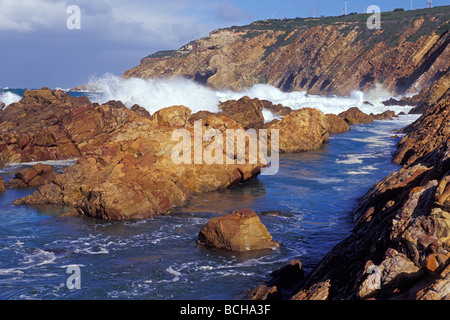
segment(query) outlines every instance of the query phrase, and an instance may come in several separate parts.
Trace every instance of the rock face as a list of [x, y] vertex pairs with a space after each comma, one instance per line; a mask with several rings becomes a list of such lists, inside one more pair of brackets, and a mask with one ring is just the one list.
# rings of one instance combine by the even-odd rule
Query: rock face
[[304, 108], [293, 111], [279, 122], [274, 123], [270, 127], [271, 130], [275, 129], [279, 130], [279, 150], [283, 153], [292, 153], [318, 149], [325, 143], [329, 142], [328, 123], [326, 117], [322, 112], [316, 109], [308, 108]]
[[337, 134], [346, 132], [350, 131], [350, 126], [345, 120], [338, 116], [334, 114], [326, 114], [327, 127], [327, 131], [331, 134]]
[[[162, 214], [167, 214], [175, 207], [184, 205], [193, 194], [211, 191], [241, 183], [259, 174], [265, 162], [237, 164], [234, 160], [236, 155], [223, 152], [223, 164], [194, 163], [195, 147], [194, 142], [186, 149], [189, 161], [178, 163], [173, 162], [172, 151], [181, 143], [171, 137], [179, 128], [194, 138], [194, 126], [190, 123], [191, 110], [183, 106], [175, 106], [162, 109], [151, 116], [127, 109], [119, 101], [103, 105], [95, 105], [86, 100], [74, 100], [60, 91], [40, 90], [27, 93], [20, 103], [11, 105], [0, 114], [2, 118], [2, 136], [11, 138], [3, 140], [0, 157], [4, 162], [35, 160], [50, 160], [57, 159], [78, 158], [77, 163], [38, 188], [32, 195], [16, 200], [14, 204], [53, 204], [74, 206], [74, 213], [109, 220], [120, 220], [150, 218]], [[204, 141], [200, 147], [203, 155], [216, 136], [222, 138], [222, 133], [228, 129], [242, 129], [242, 125], [223, 115], [209, 115], [199, 129], [204, 133], [210, 129], [215, 129], [213, 139]], [[25, 181], [30, 182], [31, 173], [27, 173]], [[66, 153], [61, 150], [73, 150]], [[234, 159], [227, 162], [227, 157]], [[18, 137], [24, 137], [22, 142]], [[49, 125], [45, 126], [46, 119]]]
[[403, 130], [407, 135], [399, 142], [398, 147], [393, 156], [393, 162], [402, 165], [407, 165], [415, 163], [419, 160], [423, 163], [425, 157], [433, 150], [437, 148], [449, 139], [450, 133], [450, 104], [449, 100], [441, 100], [443, 101], [437, 104], [416, 121]]
[[366, 91], [375, 88], [375, 84], [379, 83], [393, 94], [415, 93], [441, 77], [447, 69], [450, 56], [448, 25], [450, 6], [442, 6], [431, 9], [416, 10], [413, 17], [409, 12], [383, 12], [384, 27], [380, 30], [368, 30], [366, 26], [367, 15], [354, 15], [335, 17], [298, 19], [269, 20], [257, 21], [247, 26], [233, 27], [214, 31], [207, 37], [192, 41], [178, 50], [159, 52], [142, 59], [140, 65], [124, 73], [124, 77], [156, 78], [169, 77], [186, 77], [217, 89], [229, 89], [240, 90], [260, 83], [272, 85], [284, 91], [306, 91], [311, 94], [323, 94], [350, 95], [353, 90]]
[[246, 96], [236, 101], [234, 100], [227, 101], [220, 104], [219, 108], [222, 114], [230, 118], [243, 125], [244, 129], [257, 128], [262, 127], [264, 123], [264, 119], [263, 112], [264, 106], [261, 100], [257, 99], [251, 99]]
[[24, 92], [24, 97], [20, 102], [12, 104], [0, 112], [0, 166], [10, 163], [18, 163], [34, 161], [75, 159], [90, 152], [107, 141], [110, 134], [119, 130], [127, 123], [138, 119], [138, 115], [122, 106], [112, 106], [107, 104], [100, 106], [94, 106], [87, 97], [72, 97], [60, 90], [42, 89], [44, 90], [28, 90]]
[[38, 187], [47, 183], [53, 180], [57, 175], [53, 170], [50, 165], [41, 164], [37, 164], [30, 168], [25, 169], [15, 174], [14, 179], [8, 181], [6, 185], [9, 188], [17, 188]]
[[408, 129], [408, 133], [399, 144], [398, 152], [394, 158], [397, 163], [402, 163], [403, 167], [376, 184], [360, 201], [354, 213], [357, 222], [352, 234], [333, 248], [306, 278], [299, 284], [300, 288], [288, 297], [294, 299], [424, 299], [450, 299], [450, 148], [449, 115], [450, 107], [448, 101], [441, 101], [430, 109]]
[[367, 114], [366, 114], [356, 107], [353, 107], [343, 112], [338, 115], [340, 117], [350, 125], [363, 124], [369, 124], [373, 122], [373, 117]]
[[237, 210], [223, 217], [212, 218], [201, 230], [199, 234], [199, 243], [203, 244], [207, 246], [227, 250], [240, 252], [245, 251], [258, 250], [271, 248], [280, 246], [277, 242], [273, 240], [267, 229], [262, 223], [256, 213], [250, 210], [245, 209], [241, 210]]

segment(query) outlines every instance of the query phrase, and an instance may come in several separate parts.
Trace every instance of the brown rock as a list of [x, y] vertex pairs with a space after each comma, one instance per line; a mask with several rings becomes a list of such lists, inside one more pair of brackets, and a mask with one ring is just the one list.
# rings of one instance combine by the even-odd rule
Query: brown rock
[[182, 106], [173, 106], [171, 107], [164, 108], [154, 113], [151, 119], [156, 122], [157, 126], [164, 127], [182, 128], [187, 124], [192, 112], [189, 108]]
[[262, 113], [264, 106], [262, 102], [258, 98], [252, 99], [246, 96], [245, 96], [238, 100], [231, 100], [224, 102], [220, 104], [219, 108], [222, 114], [234, 120], [242, 125], [246, 129], [253, 128], [257, 128], [261, 127], [264, 123], [264, 118]]
[[318, 149], [325, 143], [329, 142], [329, 136], [327, 128], [327, 121], [325, 116], [320, 110], [309, 108], [301, 108], [303, 109], [296, 110], [287, 115], [279, 122], [274, 123], [270, 128], [271, 130], [275, 129], [279, 129], [279, 150], [283, 153], [292, 153]]
[[57, 175], [53, 170], [50, 165], [41, 164], [37, 164], [30, 168], [25, 169], [15, 174], [14, 179], [7, 181], [9, 182], [5, 185], [9, 188], [17, 188], [38, 187], [47, 183], [53, 180]]
[[2, 193], [6, 191], [6, 189], [3, 178], [1, 176], [0, 179], [0, 193]]
[[[75, 115], [65, 120], [73, 141], [77, 143], [78, 148], [87, 155], [79, 158], [75, 165], [68, 168], [53, 180], [42, 186], [30, 196], [16, 200], [14, 204], [60, 204], [73, 206], [77, 213], [91, 217], [112, 220], [142, 219], [170, 213], [173, 208], [184, 205], [192, 194], [216, 190], [243, 182], [259, 174], [262, 164], [236, 164], [195, 164], [192, 157], [194, 145], [190, 145], [191, 163], [173, 163], [172, 151], [179, 141], [172, 141], [172, 133], [177, 126], [182, 126], [193, 136], [194, 127], [188, 122], [190, 111], [187, 107], [180, 106], [163, 109], [153, 115], [151, 119], [137, 117], [135, 113], [125, 108], [120, 108], [104, 105], [93, 108], [78, 108]], [[219, 132], [243, 127], [225, 116], [211, 116], [205, 120], [202, 130], [215, 129]], [[77, 129], [70, 119], [76, 122], [90, 118], [103, 129], [88, 124]], [[235, 154], [227, 155], [223, 149], [223, 157], [236, 158]], [[202, 146], [202, 154], [209, 143], [205, 142]], [[92, 144], [87, 144], [83, 137], [88, 137]], [[107, 128], [112, 128], [108, 134], [101, 131]]]
[[330, 134], [338, 134], [350, 131], [350, 125], [344, 120], [340, 117], [334, 114], [326, 114], [327, 125], [327, 129]]
[[447, 141], [450, 134], [450, 100], [439, 102], [431, 108], [418, 119], [403, 131], [408, 134], [398, 143], [398, 147], [393, 156], [393, 162], [397, 164], [406, 165], [414, 163], [441, 146], [443, 142]]
[[286, 107], [280, 104], [274, 105], [271, 101], [265, 100], [261, 100], [262, 103], [265, 110], [267, 110], [273, 113], [274, 116], [279, 117], [283, 117], [289, 114], [293, 111], [290, 107]]
[[364, 124], [369, 124], [373, 122], [373, 120], [371, 116], [362, 112], [359, 108], [355, 107], [353, 107], [339, 114], [338, 116], [345, 120], [349, 125]]
[[274, 241], [264, 225], [261, 222], [257, 214], [250, 210], [245, 209], [243, 210], [237, 210], [223, 217], [212, 218], [202, 229], [199, 234], [199, 243], [212, 247], [232, 251], [244, 251], [257, 250], [278, 247], [278, 243]]
[[378, 114], [372, 114], [371, 112], [370, 116], [374, 119], [372, 120], [391, 120], [395, 117], [396, 117], [395, 111], [387, 110], [382, 113]]

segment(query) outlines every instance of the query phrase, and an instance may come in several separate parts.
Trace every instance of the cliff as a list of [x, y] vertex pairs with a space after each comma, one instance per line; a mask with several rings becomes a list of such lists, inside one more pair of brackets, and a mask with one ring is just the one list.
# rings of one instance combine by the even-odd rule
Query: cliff
[[246, 26], [232, 27], [211, 32], [208, 37], [192, 41], [177, 50], [161, 51], [142, 59], [140, 65], [123, 73], [125, 78], [135, 77], [146, 78], [173, 77], [185, 77], [207, 85], [215, 89], [242, 89], [258, 83], [266, 83], [287, 91], [297, 90], [306, 91], [311, 94], [325, 94], [348, 95], [353, 90], [367, 91], [380, 84], [394, 94], [416, 93], [448, 74], [449, 69], [450, 51], [449, 47], [450, 37], [449, 29], [450, 5], [435, 8], [400, 12], [386, 12], [381, 14], [381, 30], [371, 30], [367, 28], [367, 21], [370, 15], [365, 14], [320, 18], [271, 20], [258, 21]]

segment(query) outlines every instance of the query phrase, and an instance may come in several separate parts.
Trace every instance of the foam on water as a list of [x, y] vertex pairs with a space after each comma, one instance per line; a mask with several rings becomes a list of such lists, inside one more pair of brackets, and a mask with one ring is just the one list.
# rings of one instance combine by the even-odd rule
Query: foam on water
[[[380, 113], [390, 109], [398, 113], [402, 111], [406, 113], [410, 110], [411, 106], [384, 106], [381, 102], [393, 97], [380, 86], [369, 92], [365, 93], [358, 91], [352, 92], [350, 96], [326, 96], [310, 95], [305, 92], [298, 91], [290, 92], [284, 92], [273, 86], [265, 84], [257, 84], [252, 87], [238, 92], [230, 90], [214, 90], [184, 78], [148, 79], [133, 78], [125, 79], [107, 73], [104, 77], [91, 80], [91, 87], [96, 88], [97, 92], [90, 95], [91, 100], [102, 103], [112, 100], [120, 100], [128, 107], [138, 104], [152, 113], [162, 108], [177, 105], [183, 105], [189, 107], [194, 113], [203, 110], [217, 112], [220, 103], [229, 100], [237, 100], [244, 96], [270, 101], [275, 104], [279, 104], [296, 109], [307, 107], [316, 108], [324, 112], [337, 114], [352, 107], [357, 107], [366, 113]], [[271, 112], [265, 111], [264, 116], [266, 121], [271, 121], [274, 117]]]
[[[20, 96], [9, 91], [7, 91], [0, 94], [0, 104], [3, 103], [5, 104], [5, 107], [9, 105], [10, 104], [17, 102], [21, 100], [21, 98]], [[0, 109], [1, 111], [1, 107]]]

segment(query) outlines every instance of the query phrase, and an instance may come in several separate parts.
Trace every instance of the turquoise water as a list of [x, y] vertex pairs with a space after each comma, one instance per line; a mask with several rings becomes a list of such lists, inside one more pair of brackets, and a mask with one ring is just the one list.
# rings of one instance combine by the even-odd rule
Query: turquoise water
[[[243, 185], [193, 198], [187, 206], [178, 209], [170, 215], [147, 220], [131, 222], [107, 222], [81, 217], [60, 217], [61, 208], [15, 206], [11, 204], [15, 199], [30, 194], [35, 190], [9, 190], [0, 196], [0, 299], [146, 299], [171, 300], [176, 299], [209, 300], [236, 299], [244, 291], [263, 281], [270, 272], [293, 259], [300, 259], [307, 272], [338, 242], [349, 234], [354, 223], [351, 213], [359, 198], [377, 182], [398, 168], [390, 162], [398, 138], [393, 138], [391, 130], [403, 128], [417, 116], [407, 115], [392, 121], [376, 121], [369, 125], [355, 125], [350, 132], [331, 137], [330, 143], [317, 151], [281, 156], [279, 173], [274, 176], [261, 176]], [[249, 254], [229, 253], [207, 249], [196, 244], [197, 236], [201, 228], [210, 218], [222, 215], [239, 208], [250, 208], [257, 212], [271, 234], [281, 245], [281, 249]], [[68, 289], [66, 281], [71, 274], [66, 272], [69, 265], [78, 265], [80, 269], [80, 289]], [[23, 165], [1, 169], [0, 174], [7, 181]], [[67, 163], [52, 163], [57, 170], [62, 170]]]

